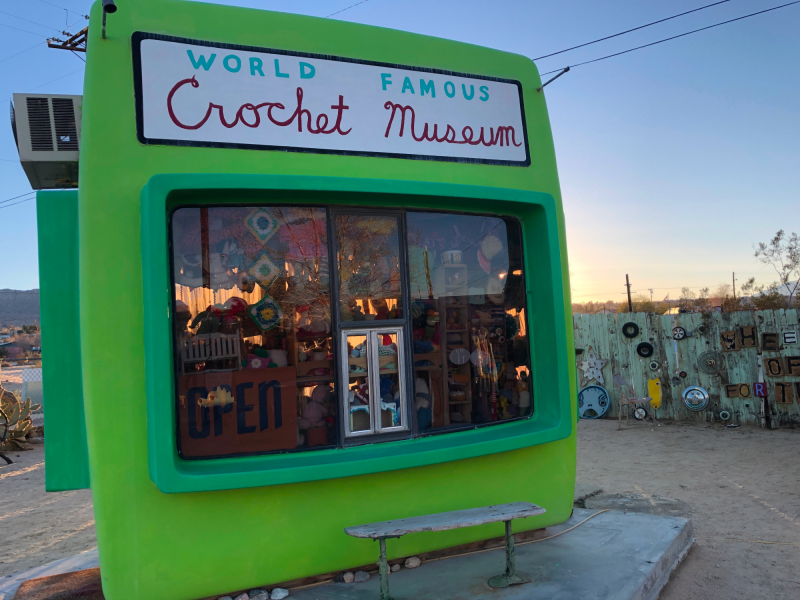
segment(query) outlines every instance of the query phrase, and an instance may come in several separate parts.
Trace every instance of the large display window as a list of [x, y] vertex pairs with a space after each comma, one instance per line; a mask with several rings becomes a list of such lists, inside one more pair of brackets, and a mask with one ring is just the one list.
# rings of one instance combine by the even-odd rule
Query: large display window
[[520, 224], [513, 218], [426, 211], [368, 211], [336, 207], [261, 206], [184, 206], [173, 211], [170, 224], [172, 285], [174, 290], [173, 345], [178, 453], [184, 460], [324, 449], [452, 432], [525, 418], [532, 414], [531, 373]]

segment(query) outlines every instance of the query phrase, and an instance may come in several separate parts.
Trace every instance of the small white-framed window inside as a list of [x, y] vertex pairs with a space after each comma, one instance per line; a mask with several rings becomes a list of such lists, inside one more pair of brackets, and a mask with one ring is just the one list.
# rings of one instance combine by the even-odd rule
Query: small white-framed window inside
[[342, 331], [341, 338], [342, 366], [342, 381], [348, 381], [348, 392], [342, 398], [345, 427], [345, 436], [349, 438], [361, 436], [404, 431], [409, 429], [408, 417], [406, 408], [407, 396], [403, 355], [403, 327], [386, 327], [348, 330]]

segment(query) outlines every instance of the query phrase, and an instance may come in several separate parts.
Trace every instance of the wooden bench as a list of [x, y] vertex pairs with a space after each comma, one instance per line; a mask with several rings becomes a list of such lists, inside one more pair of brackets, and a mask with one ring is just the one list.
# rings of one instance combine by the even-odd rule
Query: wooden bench
[[378, 540], [380, 545], [379, 571], [380, 575], [380, 600], [392, 600], [389, 594], [389, 568], [386, 556], [386, 538], [398, 538], [409, 533], [441, 531], [498, 522], [505, 522], [506, 571], [502, 574], [492, 577], [488, 584], [494, 588], [504, 588], [510, 585], [526, 583], [531, 581], [516, 574], [514, 546], [514, 539], [511, 528], [511, 520], [545, 514], [545, 509], [528, 502], [518, 502], [479, 508], [455, 511], [369, 524], [345, 528], [345, 534], [355, 537]]

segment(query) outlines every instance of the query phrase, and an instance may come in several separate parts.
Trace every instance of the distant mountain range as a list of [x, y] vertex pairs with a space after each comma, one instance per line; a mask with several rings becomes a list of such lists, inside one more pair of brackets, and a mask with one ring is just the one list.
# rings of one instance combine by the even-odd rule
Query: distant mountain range
[[0, 327], [11, 326], [19, 326], [40, 323], [39, 289], [23, 290], [0, 289]]

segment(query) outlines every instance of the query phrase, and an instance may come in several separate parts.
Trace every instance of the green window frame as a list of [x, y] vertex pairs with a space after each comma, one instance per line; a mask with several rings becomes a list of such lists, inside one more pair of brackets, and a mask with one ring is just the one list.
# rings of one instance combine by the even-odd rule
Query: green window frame
[[[172, 493], [244, 488], [353, 476], [464, 459], [551, 442], [568, 437], [572, 431], [568, 363], [557, 358], [568, 354], [567, 321], [556, 204], [551, 194], [491, 187], [371, 179], [272, 175], [170, 174], [151, 177], [141, 193], [141, 230], [149, 471], [152, 480], [162, 492]], [[171, 311], [172, 302], [168, 242], [169, 213], [181, 206], [274, 203], [429, 209], [486, 215], [488, 205], [496, 215], [515, 217], [521, 224], [524, 243], [523, 254], [529, 314], [532, 397], [537, 398], [531, 417], [468, 430], [378, 444], [297, 453], [271, 454], [190, 461], [178, 457], [176, 440]]]

